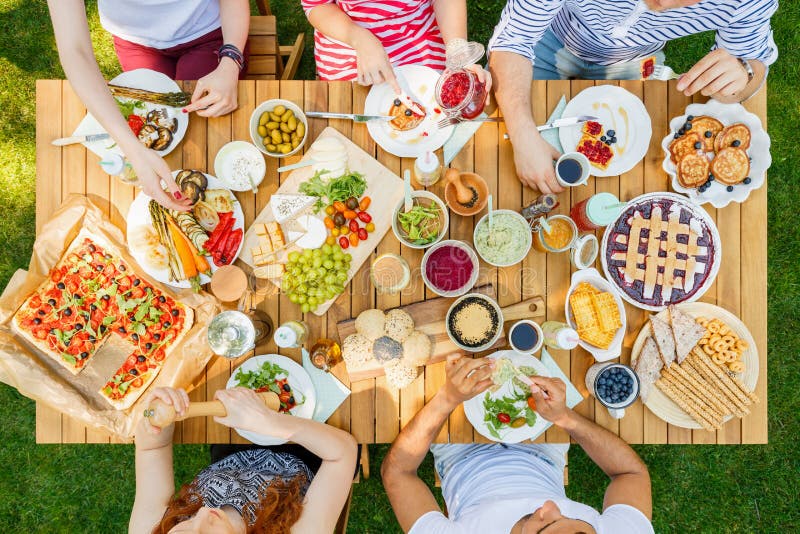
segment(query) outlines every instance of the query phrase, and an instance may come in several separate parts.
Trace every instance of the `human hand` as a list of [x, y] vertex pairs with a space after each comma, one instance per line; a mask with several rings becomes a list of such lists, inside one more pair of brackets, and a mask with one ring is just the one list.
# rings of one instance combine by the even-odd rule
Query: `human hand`
[[223, 57], [216, 69], [198, 80], [191, 98], [191, 103], [182, 110], [186, 113], [196, 111], [198, 116], [213, 117], [224, 115], [231, 112], [237, 108], [239, 68], [233, 60]]
[[472, 64], [463, 68], [466, 70], [473, 72], [481, 83], [485, 84], [485, 90], [487, 94], [491, 91], [492, 85], [492, 78], [490, 72], [481, 66], [477, 64]]
[[535, 411], [545, 419], [559, 426], [563, 425], [569, 416], [571, 409], [566, 406], [566, 385], [561, 379], [538, 376], [532, 376], [531, 394], [535, 402], [536, 407]]
[[358, 83], [366, 86], [388, 82], [396, 94], [400, 94], [401, 90], [388, 56], [382, 44], [369, 30], [364, 30], [355, 41], [354, 46], [357, 58]]
[[[191, 208], [191, 199], [183, 198], [167, 164], [157, 152], [146, 148], [137, 141], [137, 145], [134, 145], [132, 149], [125, 152], [136, 173], [139, 184], [144, 192], [164, 207], [180, 211], [185, 211]], [[162, 179], [166, 184], [169, 192], [165, 192], [161, 184]]]
[[564, 191], [556, 179], [553, 161], [559, 158], [561, 153], [549, 144], [536, 130], [523, 132], [521, 137], [513, 140], [514, 144], [514, 159], [518, 177], [523, 184], [533, 188], [537, 188], [542, 194], [557, 193]]
[[[174, 423], [162, 428], [152, 425], [148, 417], [143, 417], [139, 423], [135, 432], [135, 441], [137, 446], [141, 449], [148, 449], [157, 448], [171, 443], [174, 430]], [[161, 387], [150, 390], [144, 398], [142, 405], [148, 408], [156, 399], [173, 407], [178, 416], [182, 415], [188, 407], [190, 401], [185, 390], [166, 387]]]
[[223, 403], [227, 414], [225, 417], [214, 417], [215, 421], [226, 426], [282, 438], [289, 439], [291, 432], [287, 425], [294, 417], [282, 414], [268, 408], [265, 403], [255, 391], [242, 387], [218, 390], [213, 397]]
[[488, 389], [492, 384], [491, 376], [494, 365], [494, 360], [483, 358], [469, 358], [459, 353], [454, 353], [447, 356], [446, 369], [446, 381], [441, 390], [443, 397], [453, 408]]
[[705, 96], [729, 99], [742, 91], [749, 82], [749, 76], [737, 58], [721, 48], [712, 51], [699, 61], [687, 72], [680, 77], [677, 84], [677, 89], [684, 92], [687, 97], [699, 92]]

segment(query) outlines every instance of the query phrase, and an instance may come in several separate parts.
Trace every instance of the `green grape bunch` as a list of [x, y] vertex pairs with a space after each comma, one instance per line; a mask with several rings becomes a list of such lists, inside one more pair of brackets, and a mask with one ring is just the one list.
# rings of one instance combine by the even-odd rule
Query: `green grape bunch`
[[352, 257], [349, 253], [345, 253], [340, 247], [326, 244], [317, 249], [306, 249], [302, 251], [294, 251], [289, 254], [285, 272], [282, 277], [281, 286], [291, 302], [299, 305], [303, 313], [312, 312], [320, 305], [344, 292]]

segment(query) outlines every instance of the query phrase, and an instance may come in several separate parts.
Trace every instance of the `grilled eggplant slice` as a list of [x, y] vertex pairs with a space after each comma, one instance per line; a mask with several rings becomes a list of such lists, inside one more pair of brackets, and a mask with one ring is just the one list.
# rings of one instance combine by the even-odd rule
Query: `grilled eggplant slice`
[[202, 190], [198, 187], [196, 183], [188, 181], [184, 181], [180, 187], [183, 194], [190, 199], [193, 204], [199, 200], [203, 200], [204, 196]]
[[151, 148], [158, 151], [162, 151], [169, 147], [173, 140], [173, 133], [167, 128], [161, 127], [156, 128], [158, 138], [153, 142]]
[[146, 116], [146, 122], [151, 124], [157, 127], [161, 127], [169, 129], [173, 133], [177, 132], [177, 119], [173, 117], [169, 117], [169, 113], [166, 108], [152, 109]]
[[192, 172], [193, 171], [185, 169], [180, 171], [179, 171], [175, 179], [178, 186], [180, 187], [184, 181]]
[[141, 129], [138, 135], [138, 138], [146, 148], [153, 148], [154, 144], [158, 139], [158, 135], [157, 131], [155, 127], [149, 124], [145, 124]]
[[194, 169], [186, 179], [188, 181], [195, 183], [202, 192], [208, 187], [208, 181], [206, 177], [202, 172], [195, 170]]

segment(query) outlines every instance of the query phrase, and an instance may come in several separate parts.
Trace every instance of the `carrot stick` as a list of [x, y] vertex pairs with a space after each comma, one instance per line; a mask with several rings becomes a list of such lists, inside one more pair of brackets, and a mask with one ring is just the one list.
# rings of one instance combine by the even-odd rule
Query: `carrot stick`
[[198, 271], [193, 256], [188, 239], [185, 237], [171, 217], [166, 217], [171, 236], [184, 271], [184, 274], [189, 281], [198, 275]]

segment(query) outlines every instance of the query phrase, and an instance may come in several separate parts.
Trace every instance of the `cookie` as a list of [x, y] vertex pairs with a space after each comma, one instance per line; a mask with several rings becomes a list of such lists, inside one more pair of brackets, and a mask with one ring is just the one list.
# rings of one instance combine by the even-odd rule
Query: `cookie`
[[677, 165], [678, 162], [681, 161], [686, 154], [699, 150], [697, 144], [700, 143], [702, 149], [702, 142], [700, 137], [696, 132], [691, 132], [672, 141], [669, 146], [670, 158], [673, 163]]
[[687, 154], [677, 163], [677, 177], [679, 182], [683, 187], [690, 188], [695, 188], [700, 186], [707, 181], [711, 165], [707, 157], [703, 152], [695, 151]]
[[750, 171], [750, 163], [749, 158], [744, 150], [739, 148], [729, 147], [723, 149], [717, 153], [711, 164], [711, 172], [717, 181], [726, 185], [735, 185], [741, 183], [748, 175]]
[[750, 147], [750, 141], [751, 137], [749, 128], [745, 125], [741, 123], [737, 123], [726, 127], [716, 136], [714, 143], [714, 149], [717, 153], [728, 147], [733, 147], [745, 150]]
[[709, 152], [714, 150], [715, 137], [724, 129], [724, 125], [718, 120], [709, 116], [696, 116], [690, 122], [692, 127], [686, 131], [688, 132], [693, 132], [699, 135], [704, 145], [703, 149]]

